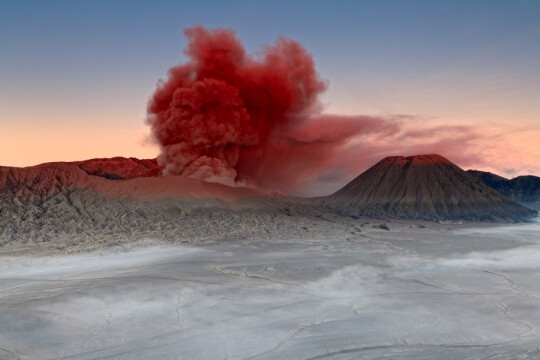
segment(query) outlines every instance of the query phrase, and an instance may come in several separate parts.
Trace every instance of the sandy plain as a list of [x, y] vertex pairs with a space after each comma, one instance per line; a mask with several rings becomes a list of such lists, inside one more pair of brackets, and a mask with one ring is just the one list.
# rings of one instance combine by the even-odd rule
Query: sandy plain
[[6, 247], [0, 249], [0, 359], [363, 359], [540, 359], [540, 222], [510, 225], [468, 225], [403, 222], [387, 223], [389, 230], [379, 228], [377, 222], [358, 222], [339, 231], [318, 232], [316, 226], [301, 237], [284, 230], [278, 239], [223, 238], [196, 244], [180, 244], [162, 239], [122, 244], [88, 252], [40, 255], [35, 249]]

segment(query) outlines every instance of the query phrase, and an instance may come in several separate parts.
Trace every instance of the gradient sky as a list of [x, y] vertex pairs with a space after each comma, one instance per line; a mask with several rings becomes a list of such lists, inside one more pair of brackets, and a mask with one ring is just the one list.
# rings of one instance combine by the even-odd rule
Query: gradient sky
[[337, 114], [358, 114], [382, 116], [402, 115], [411, 131], [440, 126], [463, 126], [476, 135], [473, 145], [482, 149], [482, 154], [469, 160], [443, 147], [440, 152], [464, 167], [490, 170], [509, 177], [524, 173], [540, 174], [540, 1], [167, 1], [0, 1], [0, 165], [25, 166], [50, 161], [116, 156], [155, 157], [160, 150], [147, 139], [150, 129], [144, 124], [146, 104], [159, 78], [164, 78], [168, 68], [185, 60], [183, 28], [193, 25], [234, 28], [250, 53], [284, 35], [300, 42], [313, 54], [319, 73], [329, 81], [329, 88], [322, 98], [326, 112]]

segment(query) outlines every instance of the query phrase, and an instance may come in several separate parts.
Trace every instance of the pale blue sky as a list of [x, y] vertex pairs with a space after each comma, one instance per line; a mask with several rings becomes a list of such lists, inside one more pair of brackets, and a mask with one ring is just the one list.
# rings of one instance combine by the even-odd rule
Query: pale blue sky
[[[482, 126], [503, 126], [507, 124], [535, 128], [540, 125], [540, 1], [157, 1], [48, 1], [0, 1], [0, 127], [3, 131], [0, 148], [0, 163], [18, 165], [62, 158], [122, 155], [151, 156], [157, 151], [142, 141], [147, 131], [144, 122], [146, 103], [158, 79], [164, 77], [168, 68], [184, 60], [184, 28], [194, 24], [235, 29], [249, 51], [253, 52], [282, 35], [299, 41], [312, 53], [321, 76], [329, 80], [329, 89], [322, 99], [327, 112], [347, 114], [406, 114], [426, 116], [436, 122], [478, 124]], [[40, 142], [40, 146], [49, 146], [49, 152], [17, 151], [17, 143], [24, 149], [29, 141], [64, 134], [66, 144]], [[92, 138], [86, 142], [69, 140], [69, 136], [83, 130]]]

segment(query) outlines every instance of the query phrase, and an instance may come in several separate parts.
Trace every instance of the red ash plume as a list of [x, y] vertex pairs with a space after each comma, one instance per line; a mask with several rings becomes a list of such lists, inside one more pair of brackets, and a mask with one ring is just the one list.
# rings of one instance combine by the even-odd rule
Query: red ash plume
[[267, 46], [255, 57], [247, 53], [233, 31], [226, 29], [209, 30], [197, 25], [184, 31], [189, 41], [185, 53], [190, 60], [169, 70], [168, 79], [160, 82], [148, 105], [148, 122], [151, 126], [153, 135], [163, 150], [158, 160], [164, 175], [183, 175], [231, 185], [248, 185], [269, 190], [288, 191], [314, 176], [340, 145], [359, 132], [386, 126], [375, 119], [363, 117], [353, 118], [329, 116], [319, 116], [320, 104], [317, 97], [326, 89], [326, 83], [318, 76], [312, 56], [297, 42], [284, 38], [278, 38], [274, 45]]

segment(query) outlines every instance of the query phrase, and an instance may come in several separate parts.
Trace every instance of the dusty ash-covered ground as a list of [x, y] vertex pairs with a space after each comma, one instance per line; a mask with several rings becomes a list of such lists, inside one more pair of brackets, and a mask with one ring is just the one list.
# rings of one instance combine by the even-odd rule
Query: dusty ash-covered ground
[[37, 255], [30, 249], [3, 248], [0, 253], [0, 359], [376, 359], [540, 359], [540, 224], [465, 226], [397, 222], [387, 223], [391, 231], [372, 227], [378, 223], [362, 223], [357, 219], [357, 231], [350, 225], [334, 236], [327, 233], [321, 235], [312, 227], [310, 236], [283, 235], [270, 241], [257, 239], [223, 239], [192, 245], [175, 245], [149, 240], [137, 246], [130, 245], [68, 255]]

